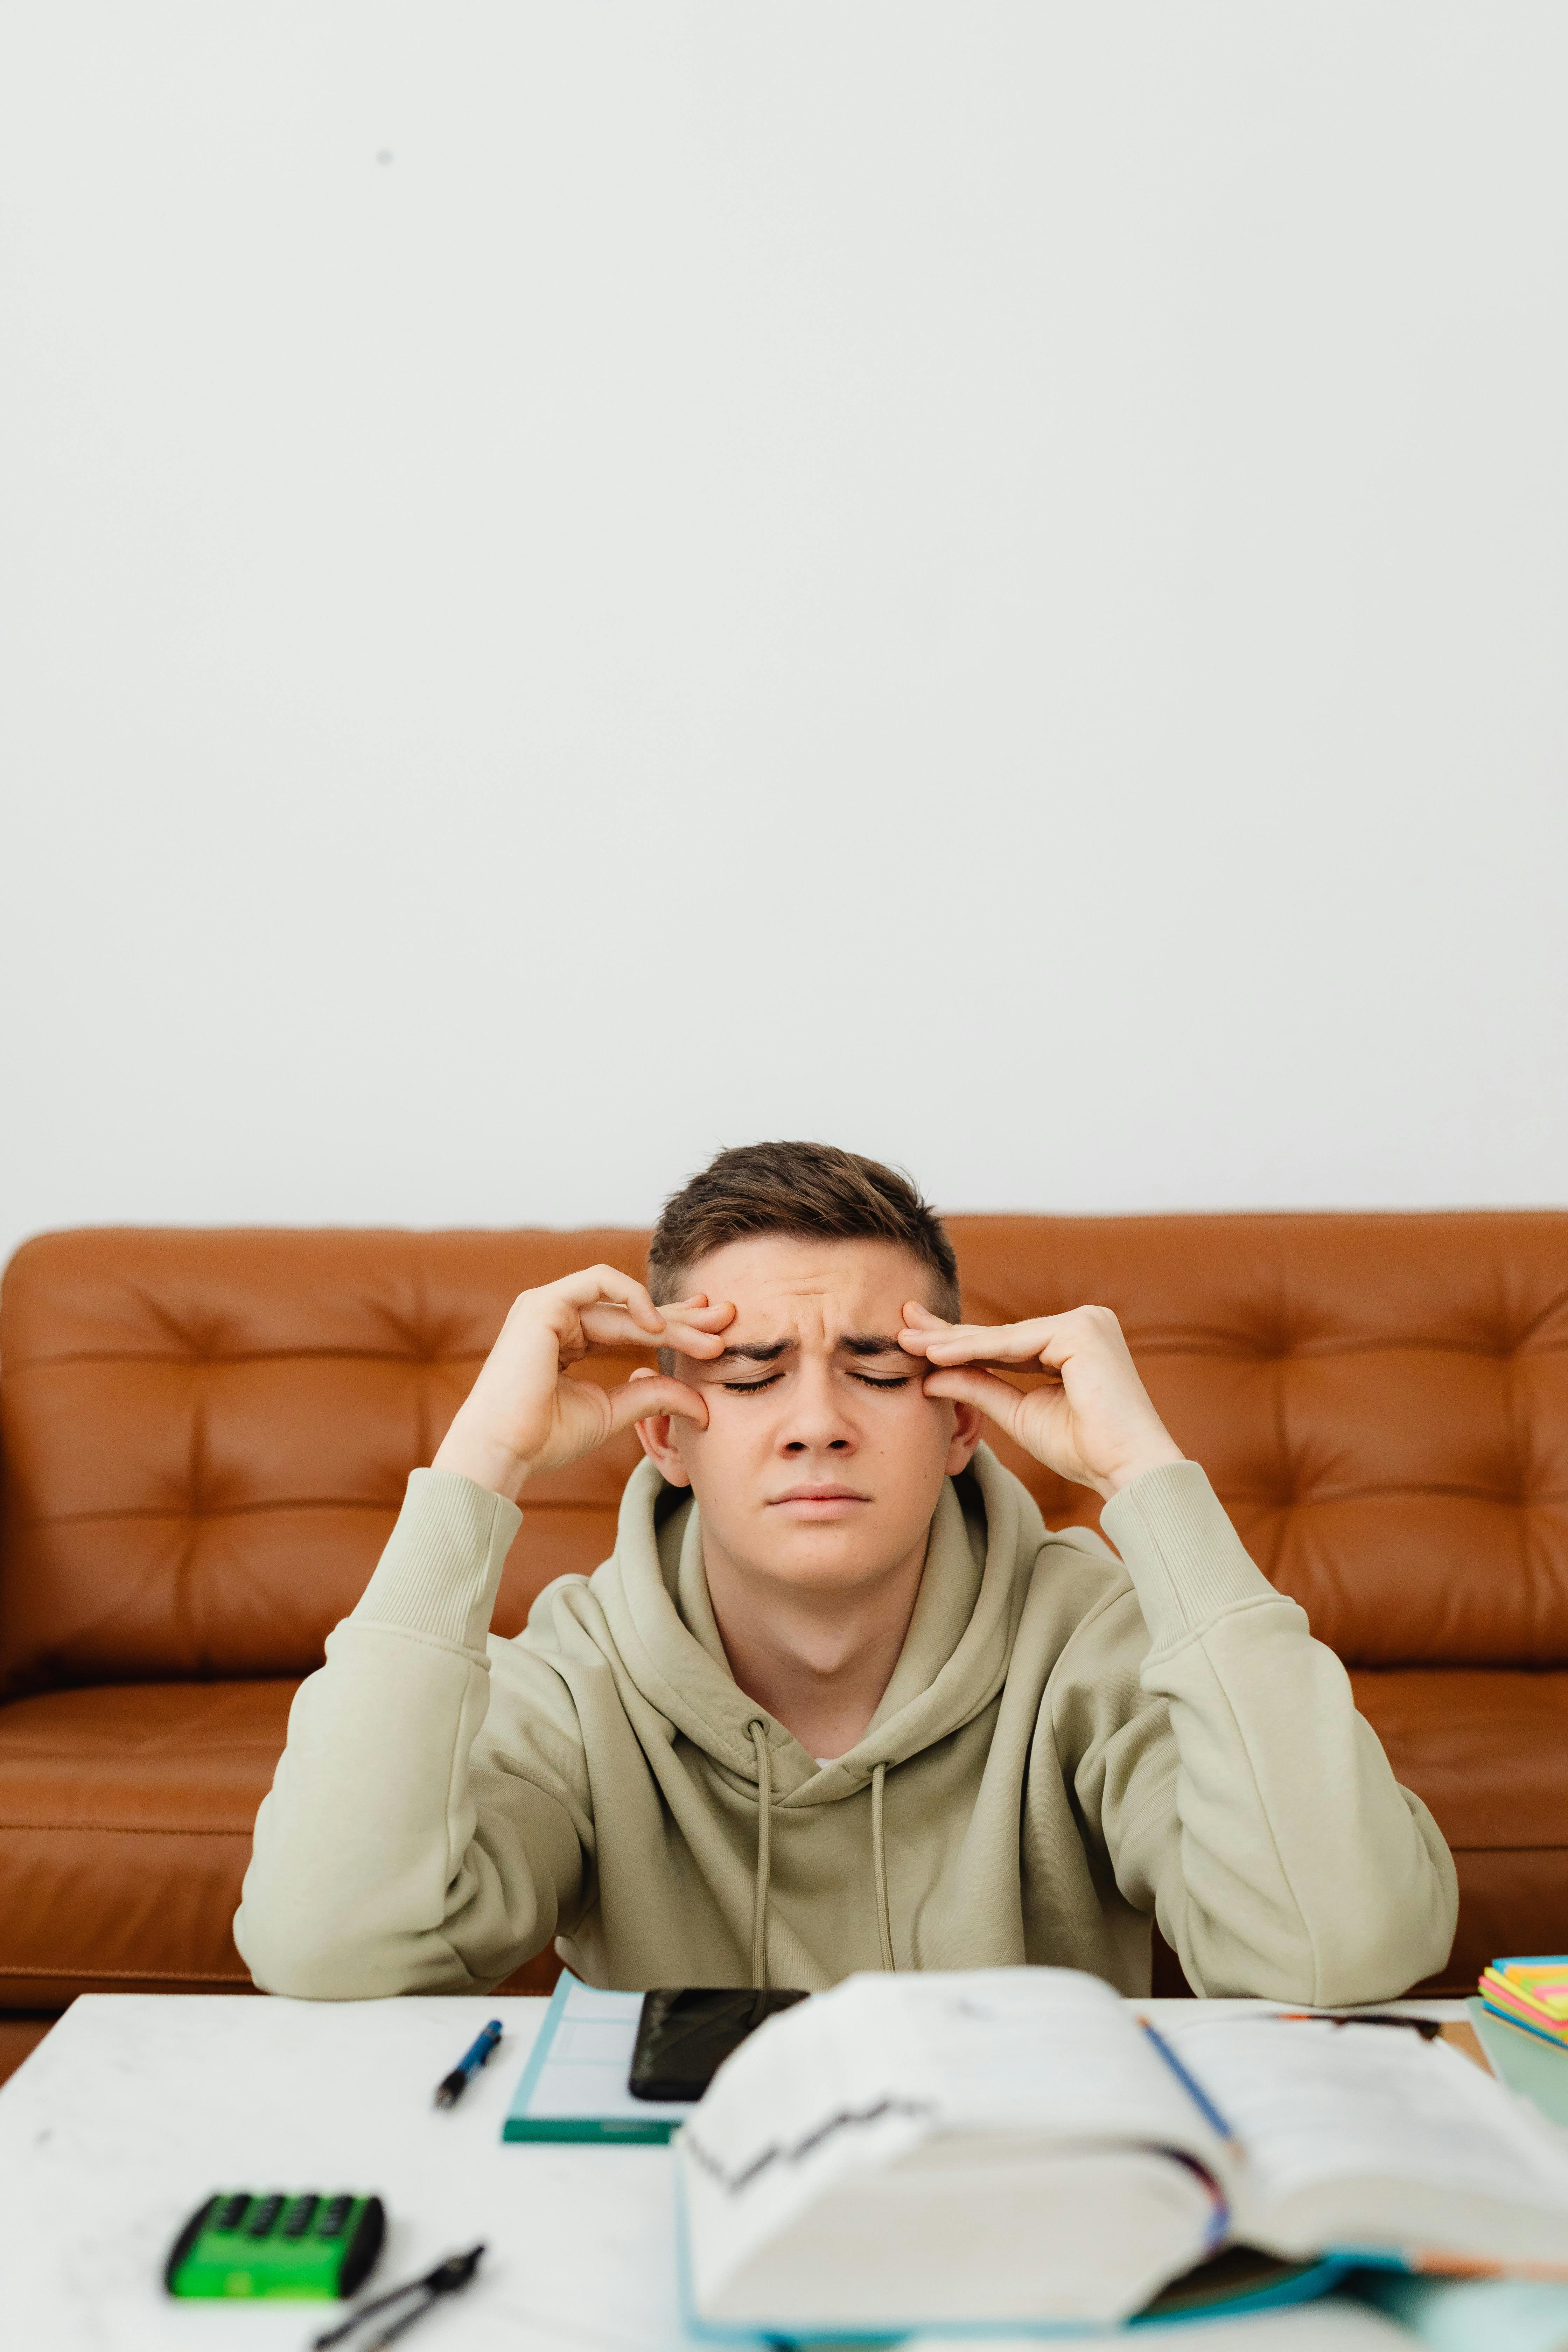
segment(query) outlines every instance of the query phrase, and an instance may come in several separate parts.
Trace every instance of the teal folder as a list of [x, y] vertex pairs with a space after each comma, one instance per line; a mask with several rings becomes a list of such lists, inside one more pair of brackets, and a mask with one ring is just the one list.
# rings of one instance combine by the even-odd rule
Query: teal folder
[[504, 2141], [664, 2145], [693, 2108], [688, 2102], [647, 2102], [634, 2097], [626, 2086], [644, 1994], [595, 1990], [563, 1973], [514, 2095], [501, 2134]]

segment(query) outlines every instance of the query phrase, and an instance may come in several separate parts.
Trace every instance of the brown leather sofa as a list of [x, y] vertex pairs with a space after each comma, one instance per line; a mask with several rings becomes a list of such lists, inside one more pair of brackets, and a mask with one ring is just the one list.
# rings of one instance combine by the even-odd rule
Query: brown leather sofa
[[[50, 2013], [83, 1990], [246, 1990], [230, 1929], [255, 1812], [283, 1739], [290, 1694], [363, 1585], [395, 1517], [409, 1467], [427, 1461], [516, 1292], [599, 1258], [640, 1271], [643, 1236], [626, 1232], [510, 1233], [78, 1231], [33, 1240], [13, 1260], [0, 1297], [0, 1401], [5, 1482], [0, 1625], [0, 2008]], [[1254, 1556], [1343, 1658], [1400, 1778], [1426, 1799], [1457, 1853], [1464, 1908], [1446, 1984], [1466, 1987], [1492, 1954], [1568, 1949], [1568, 1213], [954, 1219], [969, 1315], [999, 1321], [1094, 1299], [1119, 1311], [1156, 1401], [1182, 1446], [1205, 1464]], [[497, 1629], [515, 1633], [542, 1584], [605, 1556], [634, 1439], [536, 1484], [501, 1588]], [[1095, 1522], [1098, 1504], [998, 1443], [1054, 1522]], [[548, 1955], [513, 1982], [541, 1987], [555, 1973]]]

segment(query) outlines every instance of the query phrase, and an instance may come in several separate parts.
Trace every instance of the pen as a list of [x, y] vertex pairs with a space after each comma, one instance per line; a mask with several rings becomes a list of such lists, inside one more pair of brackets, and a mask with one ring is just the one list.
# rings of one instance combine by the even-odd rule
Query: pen
[[487, 2024], [455, 2068], [443, 2078], [435, 2094], [435, 2103], [439, 2106], [452, 2106], [462, 2095], [471, 2076], [484, 2065], [503, 2035], [500, 2020], [492, 2020]]
[[1442, 2032], [1441, 2021], [1430, 2019], [1376, 2012], [1345, 2015], [1327, 2015], [1321, 2012], [1283, 2011], [1276, 2014], [1276, 2021], [1312, 2021], [1326, 2022], [1337, 2027], [1360, 2025], [1404, 2028], [1414, 2031], [1425, 2041], [1436, 2040]]
[[1204, 2090], [1177, 2056], [1168, 2042], [1145, 2018], [1139, 2021], [1151, 2041], [1216, 2134], [1226, 2142], [1236, 2145], [1236, 2134]]

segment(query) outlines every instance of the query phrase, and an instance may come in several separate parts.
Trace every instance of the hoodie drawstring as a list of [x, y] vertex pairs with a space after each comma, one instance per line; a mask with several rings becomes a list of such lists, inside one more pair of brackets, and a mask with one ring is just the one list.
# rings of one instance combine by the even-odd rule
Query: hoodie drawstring
[[892, 1946], [883, 1822], [883, 1796], [887, 1765], [881, 1761], [874, 1769], [872, 1779], [872, 1857], [882, 1965], [885, 1971], [896, 1971], [896, 1961]]
[[771, 1872], [771, 1822], [772, 1802], [771, 1763], [764, 1726], [755, 1719], [747, 1726], [753, 1743], [757, 1763], [759, 1811], [752, 1926], [752, 1980], [753, 1989], [763, 1990], [767, 1985], [766, 1914]]
[[[771, 1876], [771, 1821], [773, 1798], [770, 1752], [763, 1722], [753, 1719], [747, 1727], [754, 1747], [758, 1782], [758, 1827], [752, 1920], [752, 1981], [754, 1990], [767, 1989], [766, 1916]], [[897, 1963], [892, 1944], [884, 1830], [883, 1802], [887, 1764], [879, 1761], [874, 1768], [871, 1785], [872, 1861], [881, 1962], [884, 1971], [896, 1972]]]

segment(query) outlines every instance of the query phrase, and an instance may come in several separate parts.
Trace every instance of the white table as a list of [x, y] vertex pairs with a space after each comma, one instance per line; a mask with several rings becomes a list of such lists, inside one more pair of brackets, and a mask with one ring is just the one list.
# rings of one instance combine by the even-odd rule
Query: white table
[[[0, 2092], [0, 2341], [20, 2352], [300, 2351], [337, 2305], [178, 2302], [162, 2292], [162, 2263], [178, 2227], [206, 2196], [223, 2187], [370, 2190], [385, 2197], [392, 2226], [370, 2293], [398, 2283], [482, 2238], [489, 2250], [475, 2284], [409, 2331], [410, 2352], [691, 2352], [676, 2309], [669, 2155], [661, 2148], [503, 2145], [500, 2126], [545, 2004], [530, 1999], [421, 1998], [331, 2004], [227, 1997], [83, 1997]], [[1395, 2352], [1412, 2339], [1356, 2308], [1316, 2306], [1131, 2339], [1169, 2352]], [[489, 2016], [500, 2015], [506, 2039], [455, 2110], [434, 2110], [432, 2091]], [[1411, 2012], [1462, 2015], [1459, 2003], [1409, 2003]], [[1148, 2002], [1150, 2014], [1189, 2004]]]

